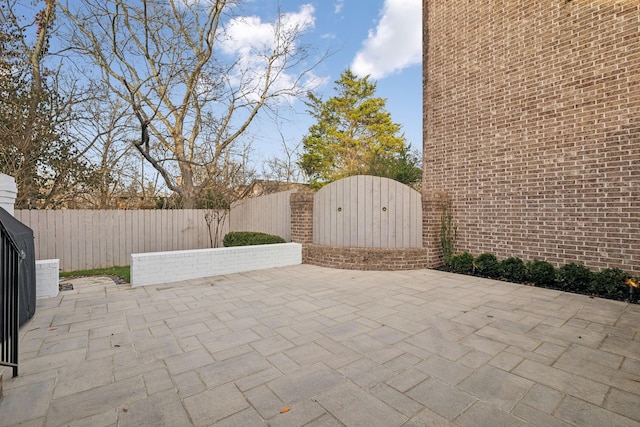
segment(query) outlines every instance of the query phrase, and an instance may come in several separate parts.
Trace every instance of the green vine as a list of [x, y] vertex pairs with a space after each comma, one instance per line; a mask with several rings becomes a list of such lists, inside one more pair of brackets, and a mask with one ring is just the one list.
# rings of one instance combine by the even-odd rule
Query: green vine
[[453, 222], [452, 201], [446, 199], [442, 201], [441, 208], [441, 243], [444, 263], [446, 267], [450, 267], [451, 260], [455, 250], [455, 244], [457, 237], [457, 227]]

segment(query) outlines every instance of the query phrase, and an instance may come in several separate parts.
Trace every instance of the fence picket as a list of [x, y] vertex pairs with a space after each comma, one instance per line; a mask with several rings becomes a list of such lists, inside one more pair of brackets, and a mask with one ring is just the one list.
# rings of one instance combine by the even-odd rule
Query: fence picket
[[[118, 210], [111, 211], [99, 210], [15, 210], [15, 217], [33, 230], [36, 259], [60, 259], [60, 266], [63, 271], [109, 267], [117, 265], [129, 265], [131, 253], [137, 253], [187, 249], [201, 249], [210, 247], [207, 227], [204, 217], [206, 210], [130, 210], [126, 211]], [[228, 222], [223, 226], [222, 235], [228, 233]]]
[[289, 242], [291, 241], [291, 220], [290, 195], [297, 190], [289, 190], [272, 194], [242, 200], [232, 203], [230, 212], [227, 221], [230, 230], [235, 231], [249, 231], [262, 232], [277, 235]]

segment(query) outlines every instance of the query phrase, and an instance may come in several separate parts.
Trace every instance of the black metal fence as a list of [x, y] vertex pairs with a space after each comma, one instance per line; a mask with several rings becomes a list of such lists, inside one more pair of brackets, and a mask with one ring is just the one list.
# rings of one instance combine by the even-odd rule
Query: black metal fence
[[19, 266], [22, 257], [21, 252], [17, 247], [9, 235], [0, 227], [0, 306], [1, 311], [0, 336], [0, 365], [12, 367], [14, 377], [18, 375], [19, 311], [19, 282], [18, 278]]

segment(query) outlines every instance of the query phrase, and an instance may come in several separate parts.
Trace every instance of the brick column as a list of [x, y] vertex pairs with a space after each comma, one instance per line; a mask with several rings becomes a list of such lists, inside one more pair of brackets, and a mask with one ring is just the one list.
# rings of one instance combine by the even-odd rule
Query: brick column
[[291, 214], [291, 241], [294, 242], [303, 244], [309, 244], [313, 242], [313, 200], [314, 194], [307, 192], [297, 192], [291, 194], [290, 198]]

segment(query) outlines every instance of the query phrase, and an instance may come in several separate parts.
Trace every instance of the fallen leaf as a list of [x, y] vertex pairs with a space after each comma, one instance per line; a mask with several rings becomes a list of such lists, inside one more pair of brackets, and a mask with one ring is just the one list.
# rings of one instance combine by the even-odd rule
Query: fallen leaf
[[285, 406], [287, 407], [282, 408], [280, 411], [281, 414], [288, 412], [289, 412], [290, 408], [291, 407]]
[[49, 328], [49, 331], [54, 331], [58, 329], [57, 327], [52, 327], [54, 328]]

